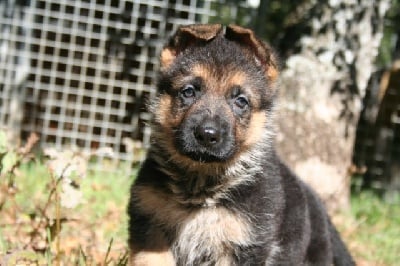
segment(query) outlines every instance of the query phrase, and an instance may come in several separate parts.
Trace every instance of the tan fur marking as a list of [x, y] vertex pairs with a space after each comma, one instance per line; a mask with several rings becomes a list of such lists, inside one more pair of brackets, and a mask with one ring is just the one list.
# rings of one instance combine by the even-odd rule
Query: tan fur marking
[[210, 83], [215, 83], [215, 78], [214, 76], [208, 67], [205, 66], [200, 64], [198, 64], [194, 66], [192, 70], [193, 75], [196, 76], [201, 77], [205, 82]]
[[172, 110], [172, 100], [170, 96], [168, 95], [162, 95], [160, 99], [159, 105], [157, 106], [157, 110], [155, 110], [156, 114], [156, 118], [157, 120], [162, 126], [164, 130], [167, 130], [167, 132], [164, 131], [163, 134], [166, 134], [166, 132], [168, 136], [172, 128], [180, 124], [182, 119], [182, 115], [173, 116], [171, 112]]
[[245, 73], [238, 71], [231, 73], [226, 73], [221, 76], [221, 73], [217, 73], [213, 70], [204, 65], [198, 64], [193, 67], [192, 72], [194, 76], [198, 76], [202, 78], [206, 83], [206, 87], [210, 90], [211, 93], [215, 93], [219, 95], [223, 95], [230, 90], [232, 86], [238, 85], [242, 85], [245, 81], [246, 77]]
[[160, 60], [161, 70], [168, 68], [173, 62], [176, 57], [174, 51], [169, 48], [164, 48], [161, 53]]
[[155, 110], [156, 112], [156, 118], [158, 122], [164, 125], [170, 118], [169, 118], [171, 110], [170, 111], [172, 102], [170, 96], [166, 95], [165, 95], [160, 98], [160, 99], [157, 110]]
[[274, 82], [276, 81], [279, 75], [279, 71], [277, 70], [275, 66], [270, 65], [267, 70], [266, 73], [266, 75], [269, 81]]
[[164, 265], [168, 266], [176, 265], [173, 255], [162, 231], [154, 227], [146, 239], [146, 243], [139, 243], [142, 245], [146, 244], [147, 248], [142, 249], [138, 248], [135, 244], [131, 244], [130, 247], [129, 265], [147, 266], [158, 265]]
[[265, 129], [266, 120], [266, 115], [262, 112], [257, 112], [252, 115], [249, 127], [246, 133], [245, 132], [246, 138], [244, 143], [247, 147], [253, 145], [258, 142], [263, 138], [263, 134], [266, 134]]
[[132, 266], [157, 266], [155, 265], [171, 266], [176, 265], [176, 264], [171, 251], [170, 250], [156, 251], [139, 251], [131, 250], [130, 256], [129, 259], [129, 265]]
[[184, 220], [189, 214], [187, 210], [183, 209], [174, 198], [170, 195], [151, 187], [143, 186], [137, 186], [135, 191], [138, 198], [140, 202], [140, 206], [145, 213], [153, 215], [157, 221], [167, 225], [174, 225], [179, 222]]
[[233, 74], [234, 75], [230, 77], [229, 82], [230, 85], [240, 85], [244, 83], [246, 78], [245, 74], [242, 72], [236, 72]]

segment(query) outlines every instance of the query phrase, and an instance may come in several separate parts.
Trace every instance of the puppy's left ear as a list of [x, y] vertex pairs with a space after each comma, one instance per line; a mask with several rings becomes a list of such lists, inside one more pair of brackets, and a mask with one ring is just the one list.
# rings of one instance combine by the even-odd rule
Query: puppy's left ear
[[221, 24], [196, 24], [192, 25], [182, 26], [177, 29], [176, 33], [172, 36], [167, 44], [163, 49], [161, 53], [160, 64], [161, 62], [161, 69], [165, 69], [171, 65], [177, 56], [185, 50], [191, 47], [203, 45], [212, 40], [217, 36], [221, 34], [223, 29]]
[[255, 56], [255, 60], [264, 68], [265, 74], [269, 81], [274, 82], [277, 80], [279, 74], [278, 65], [277, 59], [272, 48], [267, 44], [262, 41], [255, 36], [254, 32], [249, 29], [243, 28], [239, 26], [235, 25], [229, 25], [226, 29], [225, 37], [230, 40], [235, 42], [239, 44], [251, 54]]

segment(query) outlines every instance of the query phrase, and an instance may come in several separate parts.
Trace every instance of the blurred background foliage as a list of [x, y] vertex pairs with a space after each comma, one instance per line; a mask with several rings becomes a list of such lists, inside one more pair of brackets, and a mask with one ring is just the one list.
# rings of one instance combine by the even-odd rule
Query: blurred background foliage
[[[252, 28], [262, 37], [276, 47], [282, 57], [286, 58], [300, 47], [293, 47], [301, 37], [310, 33], [310, 29], [308, 23], [310, 18], [307, 11], [312, 7], [315, 1], [311, 0], [301, 0], [297, 1], [291, 0], [261, 0], [258, 8], [254, 9], [250, 6], [245, 4], [250, 1], [236, 0], [228, 0], [222, 5], [215, 1], [213, 9], [219, 12], [217, 16], [211, 18], [211, 22], [227, 24], [234, 23], [247, 26]], [[392, 0], [391, 6], [386, 15], [384, 27], [384, 32], [377, 60], [377, 66], [384, 67], [388, 67], [395, 59], [400, 57], [400, 5], [399, 0]], [[232, 13], [236, 14], [233, 22], [232, 20]]]
[[382, 39], [378, 57], [377, 61], [377, 65], [381, 67], [389, 67], [396, 59], [400, 59], [400, 0], [392, 0], [392, 4], [390, 8], [387, 13], [385, 22], [384, 27], [384, 34]]

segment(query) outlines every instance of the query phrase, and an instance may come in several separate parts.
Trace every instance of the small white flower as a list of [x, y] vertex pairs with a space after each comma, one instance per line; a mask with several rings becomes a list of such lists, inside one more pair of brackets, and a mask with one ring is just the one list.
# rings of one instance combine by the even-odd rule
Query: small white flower
[[73, 186], [72, 182], [71, 181], [66, 179], [62, 184], [62, 189], [60, 197], [61, 205], [62, 206], [66, 208], [74, 208], [79, 204], [82, 202], [83, 195], [81, 191], [77, 187]]
[[104, 157], [113, 157], [115, 155], [113, 149], [110, 147], [101, 147], [96, 150], [94, 154], [97, 156]]
[[53, 174], [57, 178], [62, 178], [76, 176], [82, 178], [86, 177], [87, 167], [87, 156], [78, 152], [74, 152], [69, 150], [61, 152], [59, 152], [53, 148], [49, 148], [44, 150], [44, 154], [50, 157], [49, 161], [47, 163], [48, 167]]

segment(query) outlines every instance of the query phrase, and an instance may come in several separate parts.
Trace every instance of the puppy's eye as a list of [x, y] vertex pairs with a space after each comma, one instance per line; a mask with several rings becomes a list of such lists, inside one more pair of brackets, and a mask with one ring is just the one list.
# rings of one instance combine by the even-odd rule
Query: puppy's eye
[[235, 105], [240, 108], [242, 109], [246, 108], [249, 104], [248, 100], [245, 96], [241, 95], [242, 96], [238, 96], [235, 100]]
[[195, 88], [193, 85], [189, 84], [187, 85], [185, 85], [181, 91], [181, 95], [185, 98], [191, 98], [195, 97], [196, 93]]

